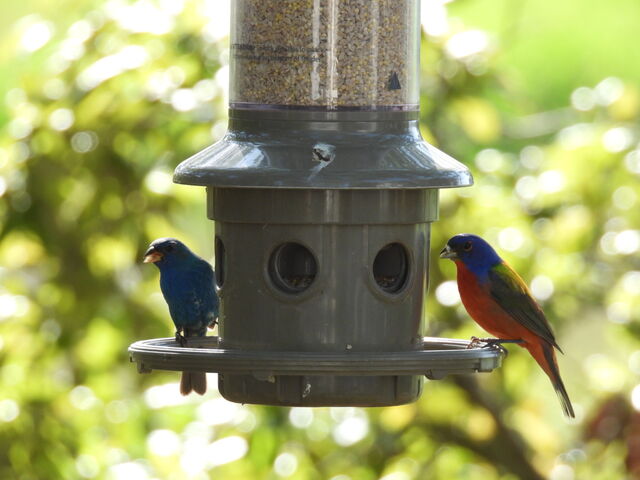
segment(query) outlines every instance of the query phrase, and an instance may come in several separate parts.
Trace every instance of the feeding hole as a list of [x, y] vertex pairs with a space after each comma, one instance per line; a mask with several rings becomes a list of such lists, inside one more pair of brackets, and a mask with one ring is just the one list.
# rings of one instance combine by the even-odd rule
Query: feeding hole
[[373, 272], [374, 278], [377, 284], [384, 292], [391, 293], [397, 293], [404, 287], [408, 278], [409, 265], [407, 252], [401, 244], [397, 243], [392, 243], [385, 246], [379, 251], [374, 260], [373, 267]]
[[305, 247], [297, 243], [286, 243], [279, 246], [271, 255], [269, 261], [268, 269], [270, 277], [277, 288], [287, 293], [299, 293], [305, 290], [311, 285], [315, 278], [317, 273], [317, 263], [312, 253]]
[[218, 287], [222, 287], [224, 283], [225, 279], [225, 270], [226, 256], [224, 244], [220, 238], [216, 235], [214, 248], [215, 252], [215, 273], [216, 283]]

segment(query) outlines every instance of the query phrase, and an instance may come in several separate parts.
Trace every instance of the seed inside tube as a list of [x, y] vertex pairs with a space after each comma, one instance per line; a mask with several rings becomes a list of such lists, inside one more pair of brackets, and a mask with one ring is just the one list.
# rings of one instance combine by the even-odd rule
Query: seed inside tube
[[233, 0], [234, 15], [231, 51], [231, 106], [241, 108], [266, 106], [291, 108], [350, 109], [365, 110], [383, 108], [415, 110], [418, 105], [418, 84], [419, 20], [417, 0]]

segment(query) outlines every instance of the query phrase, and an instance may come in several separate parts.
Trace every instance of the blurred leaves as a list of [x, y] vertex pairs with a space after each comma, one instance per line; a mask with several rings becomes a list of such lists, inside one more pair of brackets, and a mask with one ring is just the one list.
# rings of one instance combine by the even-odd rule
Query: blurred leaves
[[[591, 85], [575, 85], [564, 95], [572, 68], [557, 69], [547, 82], [522, 82], [504, 62], [505, 43], [481, 30], [472, 30], [435, 7], [422, 49], [422, 130], [428, 140], [469, 165], [477, 182], [473, 188], [441, 191], [441, 220], [433, 226], [429, 334], [464, 338], [481, 333], [464, 312], [452, 283], [453, 267], [435, 255], [451, 234], [467, 230], [487, 237], [528, 282], [550, 317], [566, 355], [559, 361], [579, 418], [573, 425], [563, 421], [548, 381], [526, 354], [513, 347], [502, 369], [492, 374], [426, 383], [423, 398], [415, 404], [383, 409], [289, 409], [229, 404], [213, 390], [203, 399], [180, 397], [172, 372], [140, 376], [125, 355], [128, 344], [137, 339], [170, 335], [167, 311], [157, 289], [157, 273], [139, 263], [147, 242], [158, 236], [179, 236], [205, 257], [211, 257], [212, 224], [206, 219], [203, 190], [171, 184], [171, 172], [178, 162], [218, 139], [225, 131], [227, 57], [226, 16], [217, 0], [109, 2], [79, 17], [74, 7], [52, 19], [32, 16], [18, 24], [0, 53], [12, 51], [0, 85], [8, 85], [0, 115], [0, 362], [0, 478], [273, 478], [359, 480], [543, 478], [618, 479], [637, 471], [640, 352], [640, 165], [639, 130], [640, 92], [632, 80], [600, 74]], [[549, 49], [534, 45], [521, 57], [535, 64], [540, 54], [552, 59], [557, 48], [552, 31]], [[12, 81], [10, 65], [27, 64]], [[453, 2], [459, 8], [479, 2]], [[525, 48], [519, 43], [506, 57]]]

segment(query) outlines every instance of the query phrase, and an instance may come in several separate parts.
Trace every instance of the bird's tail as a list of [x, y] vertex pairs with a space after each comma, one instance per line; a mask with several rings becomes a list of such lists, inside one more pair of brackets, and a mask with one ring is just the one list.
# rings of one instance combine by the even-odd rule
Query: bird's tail
[[180, 393], [183, 395], [187, 395], [193, 391], [201, 395], [205, 394], [207, 387], [206, 376], [205, 372], [194, 372], [186, 371], [182, 373], [180, 384]]
[[524, 345], [549, 377], [561, 403], [564, 414], [568, 417], [575, 418], [575, 414], [567, 391], [561, 378], [555, 353], [553, 346], [541, 339], [539, 342], [526, 344]]

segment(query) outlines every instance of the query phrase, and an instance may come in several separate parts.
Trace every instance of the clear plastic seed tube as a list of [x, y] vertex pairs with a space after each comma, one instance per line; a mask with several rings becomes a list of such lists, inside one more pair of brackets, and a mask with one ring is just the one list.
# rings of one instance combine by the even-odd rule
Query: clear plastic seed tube
[[419, 30], [419, 0], [234, 0], [232, 4], [231, 51], [231, 83], [230, 102], [232, 108], [291, 108], [329, 110], [417, 110], [419, 99], [418, 85], [420, 28]]

